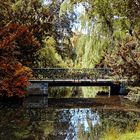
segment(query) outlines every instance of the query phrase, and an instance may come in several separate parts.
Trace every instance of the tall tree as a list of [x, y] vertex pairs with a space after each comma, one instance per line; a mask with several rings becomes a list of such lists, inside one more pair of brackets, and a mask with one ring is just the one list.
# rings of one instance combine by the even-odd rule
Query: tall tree
[[[110, 66], [113, 70], [115, 75], [124, 76], [130, 78], [128, 77], [132, 77], [138, 79], [139, 79], [139, 61], [140, 57], [139, 50], [140, 41], [139, 40], [139, 36], [140, 10], [140, 2], [137, 0], [117, 0], [119, 1], [111, 0], [98, 0], [92, 1], [88, 0], [80, 0], [78, 1], [74, 0], [70, 0], [68, 1], [64, 1], [65, 5], [72, 5], [66, 7], [70, 9], [75, 5], [79, 4], [83, 5], [85, 10], [80, 19], [82, 20], [81, 23], [83, 22], [85, 23], [83, 27], [85, 30], [90, 29], [85, 36], [85, 37], [87, 41], [87, 46], [83, 40], [84, 45], [81, 45], [85, 47], [78, 47], [82, 49], [82, 50], [79, 49], [78, 53], [82, 51], [83, 55], [82, 58], [87, 58], [85, 54], [87, 49], [89, 50], [90, 54], [91, 54], [89, 59], [83, 59], [87, 61], [83, 62], [89, 61], [88, 62], [95, 59], [93, 62], [93, 66], [95, 66], [95, 62], [97, 60], [99, 61], [96, 64], [98, 67], [98, 63], [102, 62], [102, 66]], [[96, 50], [99, 55], [99, 59], [98, 60], [95, 54]], [[92, 43], [89, 43], [89, 36], [90, 36]], [[100, 50], [103, 53], [99, 53]], [[80, 44], [81, 42], [82, 44], [82, 38], [81, 40]], [[92, 56], [93, 53], [93, 57]]]

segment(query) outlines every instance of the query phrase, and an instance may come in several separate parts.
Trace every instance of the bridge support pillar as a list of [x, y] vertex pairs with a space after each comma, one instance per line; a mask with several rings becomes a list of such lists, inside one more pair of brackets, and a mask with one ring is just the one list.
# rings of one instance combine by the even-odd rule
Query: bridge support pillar
[[125, 83], [120, 83], [116, 84], [112, 83], [112, 85], [110, 87], [110, 95], [127, 95], [128, 94], [127, 87]]
[[120, 84], [114, 84], [112, 83], [110, 87], [110, 95], [119, 95], [120, 93]]
[[28, 96], [25, 100], [23, 104], [25, 107], [30, 108], [38, 108], [42, 107], [40, 108], [47, 107], [48, 105], [48, 83], [39, 82], [35, 82], [33, 83], [29, 86], [27, 90], [28, 94]]

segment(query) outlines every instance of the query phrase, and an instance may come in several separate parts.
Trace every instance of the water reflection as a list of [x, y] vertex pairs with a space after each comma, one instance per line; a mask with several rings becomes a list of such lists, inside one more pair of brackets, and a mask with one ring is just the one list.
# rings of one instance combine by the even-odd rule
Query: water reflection
[[27, 109], [23, 108], [11, 109], [0, 109], [0, 140], [33, 140], [31, 139], [38, 140], [92, 140], [109, 139], [106, 137], [112, 135], [112, 133], [116, 137], [123, 134], [127, 132], [132, 133], [140, 132], [140, 113], [111, 110], [98, 109], [88, 108], [83, 108], [61, 109], [54, 108], [40, 109]]
[[[100, 118], [97, 111], [94, 112], [90, 109], [76, 109], [74, 110], [69, 110], [70, 113], [72, 117], [71, 118], [69, 124], [70, 124], [67, 131], [67, 135], [65, 139], [66, 140], [70, 140], [72, 138], [73, 140], [77, 140], [78, 138], [79, 129], [82, 128], [83, 132], [85, 133], [90, 132], [89, 123], [90, 120], [90, 124], [93, 128], [96, 124], [100, 124]], [[74, 131], [72, 132], [73, 136], [71, 136], [71, 131]]]
[[75, 87], [65, 87], [61, 86], [63, 87], [49, 87], [48, 94], [50, 98], [67, 98], [71, 97], [78, 98], [82, 97], [87, 98], [94, 98], [97, 94], [97, 93], [101, 92], [105, 92], [109, 94], [110, 90], [110, 88], [105, 86], [104, 88], [104, 86], [100, 87], [102, 86], [98, 87], [99, 86], [95, 87], [94, 86], [92, 87], [83, 87], [85, 86], [81, 87], [80, 86], [78, 87], [79, 86]]

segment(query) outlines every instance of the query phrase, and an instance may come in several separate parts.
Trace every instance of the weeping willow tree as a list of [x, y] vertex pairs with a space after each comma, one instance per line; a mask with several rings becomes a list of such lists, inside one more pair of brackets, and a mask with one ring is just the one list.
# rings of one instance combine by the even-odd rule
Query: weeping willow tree
[[[111, 38], [109, 38], [110, 35], [106, 33], [107, 31], [107, 29], [103, 27], [105, 26], [103, 22], [102, 21], [103, 19], [98, 16], [98, 13], [92, 17], [91, 18], [91, 13], [88, 12], [90, 11], [86, 11], [91, 9], [91, 4], [87, 2], [81, 1], [75, 1], [77, 2], [69, 1], [64, 1], [64, 2], [61, 8], [61, 13], [63, 10], [63, 12], [67, 10], [72, 10], [72, 5], [76, 13], [78, 8], [81, 12], [77, 14], [77, 20], [78, 24], [74, 26], [78, 26], [78, 28], [79, 29], [75, 30], [75, 33], [72, 39], [73, 45], [75, 49], [77, 56], [74, 62], [74, 67], [77, 68], [94, 68], [100, 61], [104, 56], [106, 48], [107, 49], [111, 42]], [[88, 87], [82, 87], [83, 95], [85, 97], [94, 97], [98, 91], [105, 89], [105, 91], [108, 91], [108, 88], [104, 88], [92, 87], [94, 88]]]
[[112, 68], [115, 79], [117, 77], [124, 77], [129, 79], [132, 78], [139, 82], [140, 56], [139, 50], [140, 42], [140, 3], [138, 0], [94, 0], [95, 1], [87, 0], [65, 0], [62, 9], [63, 9], [64, 5], [66, 10], [70, 10], [76, 6], [74, 5], [83, 5], [78, 9], [84, 8], [84, 11], [82, 11], [79, 17], [79, 26], [81, 30], [78, 33], [78, 38], [76, 38], [75, 45], [77, 56], [75, 63], [75, 67], [80, 67], [82, 68], [87, 67], [91, 68], [95, 67], [108, 67]]
[[107, 38], [102, 36], [99, 34], [95, 32], [91, 33], [91, 35], [84, 35], [82, 34], [79, 38], [76, 45], [77, 58], [75, 62], [75, 67], [86, 68], [94, 68], [100, 61], [103, 57], [104, 55], [104, 51], [108, 46], [110, 42], [111, 41], [107, 40]]
[[[68, 0], [70, 1], [64, 1], [61, 6], [60, 13], [70, 10], [68, 11], [72, 11], [72, 7], [75, 12], [82, 11], [78, 13], [76, 13], [77, 17], [77, 20], [78, 24], [76, 25], [78, 29], [76, 30], [72, 40], [74, 40], [73, 43], [73, 45], [75, 48], [77, 56], [75, 62], [74, 67], [83, 68], [94, 68], [100, 61], [103, 58], [105, 51], [108, 47], [111, 42], [111, 32], [109, 35], [110, 30], [112, 30], [113, 29], [108, 30], [105, 27], [105, 25], [102, 18], [101, 17], [98, 12], [100, 8], [101, 4], [102, 3], [98, 3], [98, 1], [94, 2], [82, 1], [72, 1]], [[95, 11], [91, 11], [94, 9], [92, 7], [95, 3], [96, 7]]]
[[[107, 37], [102, 35], [101, 33], [102, 25], [97, 23], [97, 25], [94, 24], [94, 27], [92, 32], [90, 29], [90, 33], [86, 34], [81, 33], [83, 34], [78, 35], [77, 41], [76, 41], [75, 45], [77, 57], [76, 58], [74, 67], [77, 68], [93, 68], [98, 64], [99, 64], [101, 59], [104, 57], [105, 53], [105, 51], [108, 47], [110, 43], [110, 41]], [[109, 92], [109, 88], [105, 87], [80, 87], [82, 88], [82, 92], [84, 97], [95, 97], [98, 92], [101, 91]], [[99, 32], [96, 31], [98, 30]]]
[[[110, 61], [106, 61], [106, 65], [103, 66], [109, 66], [114, 69], [114, 75], [115, 74], [120, 74], [115, 71], [118, 71], [117, 67], [120, 68], [119, 71], [125, 71], [127, 65], [128, 71], [124, 74], [129, 77], [136, 73], [139, 78], [139, 72], [133, 72], [132, 65], [138, 70], [140, 67], [139, 60], [140, 56], [138, 51], [140, 39], [139, 35], [140, 15], [139, 16], [140, 10], [140, 2], [136, 0], [117, 0], [119, 1], [111, 0], [96, 0], [92, 1], [88, 0], [65, 0], [62, 9], [66, 4], [70, 6], [64, 7], [68, 10], [77, 5], [81, 4], [83, 6], [78, 9], [84, 8], [84, 10], [79, 17], [79, 25], [81, 29], [79, 37], [76, 43], [77, 56], [76, 66], [81, 67], [95, 67], [101, 60], [105, 58], [108, 60], [108, 54], [112, 56]], [[120, 57], [119, 61], [123, 60], [123, 65], [117, 61], [118, 57], [114, 57], [122, 55], [123, 52], [124, 59]], [[132, 47], [130, 40], [134, 40], [136, 45]], [[114, 65], [114, 59], [116, 63], [116, 67], [112, 66], [112, 62]], [[129, 52], [125, 53], [128, 48]], [[133, 64], [130, 64], [130, 60], [131, 60]], [[87, 32], [83, 33], [83, 30]], [[124, 45], [128, 43], [130, 45]], [[135, 53], [132, 52], [134, 49]]]

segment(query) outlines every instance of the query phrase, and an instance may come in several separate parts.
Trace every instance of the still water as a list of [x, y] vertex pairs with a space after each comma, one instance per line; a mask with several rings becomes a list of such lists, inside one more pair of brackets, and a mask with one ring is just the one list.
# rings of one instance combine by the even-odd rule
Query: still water
[[116, 110], [115, 109], [89, 108], [57, 108], [53, 107], [33, 109], [29, 109], [22, 107], [18, 108], [5, 108], [0, 110], [0, 140], [130, 140], [128, 139], [139, 140], [140, 138], [140, 112], [138, 111], [131, 110], [128, 111], [120, 109]]
[[[139, 105], [128, 101], [122, 96], [109, 96], [105, 95], [103, 96], [97, 96], [94, 98], [80, 98], [77, 96], [79, 98], [49, 98], [48, 103], [48, 107], [38, 108], [29, 108], [25, 105], [21, 106], [11, 106], [9, 105], [5, 107], [1, 106], [0, 111], [0, 140], [140, 140], [140, 112]], [[38, 98], [34, 100], [43, 100], [47, 97], [40, 99]], [[74, 88], [74, 93], [77, 93]], [[63, 92], [64, 96], [67, 93]]]

